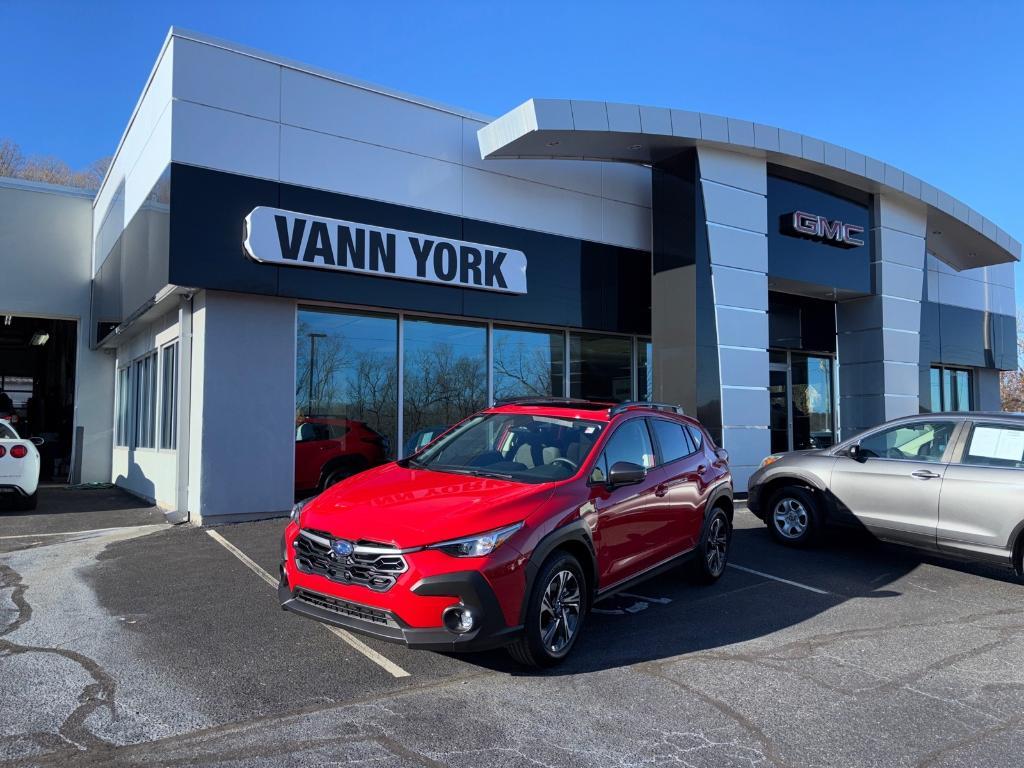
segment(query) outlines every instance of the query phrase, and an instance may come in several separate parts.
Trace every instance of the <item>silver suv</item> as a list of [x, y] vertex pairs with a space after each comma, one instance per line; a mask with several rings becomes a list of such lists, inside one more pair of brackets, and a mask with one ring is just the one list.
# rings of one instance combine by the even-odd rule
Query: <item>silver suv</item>
[[770, 455], [749, 480], [748, 508], [766, 523], [776, 539], [788, 545], [806, 545], [825, 525], [831, 523], [861, 525], [883, 540], [1013, 567], [1019, 576], [1023, 575], [1024, 509], [1024, 413], [929, 413], [892, 421], [831, 448]]

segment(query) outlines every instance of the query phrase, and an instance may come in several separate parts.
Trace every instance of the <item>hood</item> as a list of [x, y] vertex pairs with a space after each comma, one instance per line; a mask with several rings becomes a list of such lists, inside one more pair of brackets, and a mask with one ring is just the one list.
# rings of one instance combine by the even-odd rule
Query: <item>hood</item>
[[523, 520], [553, 492], [549, 484], [538, 485], [427, 470], [407, 468], [391, 463], [356, 475], [328, 489], [304, 508], [301, 518], [302, 527], [316, 529], [351, 541], [367, 540], [404, 548], [422, 546], [487, 531]]

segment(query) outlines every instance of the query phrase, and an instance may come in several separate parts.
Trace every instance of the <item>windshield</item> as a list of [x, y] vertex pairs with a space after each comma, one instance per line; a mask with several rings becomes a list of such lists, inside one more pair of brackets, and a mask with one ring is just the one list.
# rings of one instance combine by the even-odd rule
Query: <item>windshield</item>
[[401, 462], [415, 468], [499, 478], [528, 483], [540, 483], [566, 479], [574, 475], [587, 458], [604, 426], [601, 422], [523, 414], [500, 413], [475, 416], [459, 426], [420, 453]]

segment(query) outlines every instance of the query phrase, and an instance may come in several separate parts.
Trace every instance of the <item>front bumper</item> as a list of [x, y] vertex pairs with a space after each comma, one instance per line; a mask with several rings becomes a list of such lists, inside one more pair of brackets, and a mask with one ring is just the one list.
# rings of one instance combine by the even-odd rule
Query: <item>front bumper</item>
[[409, 626], [392, 612], [300, 587], [291, 589], [283, 567], [277, 593], [282, 609], [328, 624], [382, 640], [405, 645], [411, 648], [445, 652], [486, 650], [507, 645], [521, 632], [522, 626], [509, 627], [504, 622], [501, 609], [492, 589], [481, 573], [474, 571], [464, 571], [422, 578], [410, 590], [418, 596], [455, 596], [481, 620], [476, 628], [464, 634], [456, 634], [443, 627], [421, 628]]
[[762, 470], [759, 469], [752, 474], [748, 481], [747, 497], [746, 502], [747, 508], [750, 512], [763, 521], [764, 519], [763, 500], [763, 486], [760, 481], [761, 480]]

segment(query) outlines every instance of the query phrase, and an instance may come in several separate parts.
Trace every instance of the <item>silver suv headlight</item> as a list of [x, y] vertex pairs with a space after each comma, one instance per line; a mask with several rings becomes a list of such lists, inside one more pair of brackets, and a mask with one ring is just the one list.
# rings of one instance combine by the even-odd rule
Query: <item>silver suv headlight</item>
[[458, 557], [479, 557], [489, 555], [523, 526], [523, 521], [515, 524], [488, 532], [458, 539], [451, 540], [431, 545], [427, 548], [440, 550], [451, 556]]

